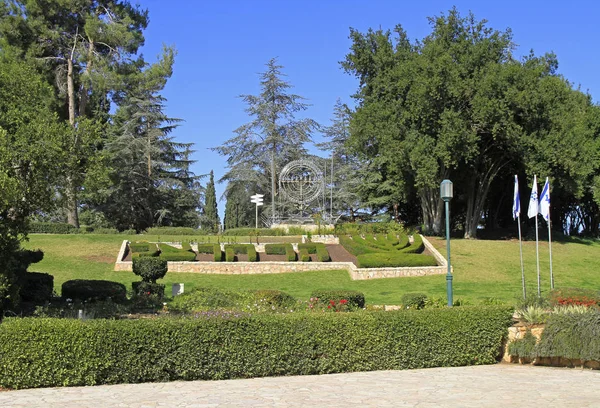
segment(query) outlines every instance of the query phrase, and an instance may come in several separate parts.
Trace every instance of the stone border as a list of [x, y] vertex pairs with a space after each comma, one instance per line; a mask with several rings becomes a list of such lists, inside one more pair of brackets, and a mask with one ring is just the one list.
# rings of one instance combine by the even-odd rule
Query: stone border
[[[244, 274], [266, 274], [302, 272], [324, 270], [347, 270], [352, 280], [364, 280], [386, 278], [438, 275], [447, 273], [447, 265], [446, 261], [437, 250], [433, 247], [429, 241], [423, 238], [424, 245], [431, 252], [438, 263], [438, 266], [418, 267], [378, 268], [359, 268], [350, 262], [168, 262], [168, 272], [235, 275]], [[124, 239], [119, 255], [120, 257], [115, 264], [114, 271], [132, 271], [132, 262], [121, 261], [128, 241]]]

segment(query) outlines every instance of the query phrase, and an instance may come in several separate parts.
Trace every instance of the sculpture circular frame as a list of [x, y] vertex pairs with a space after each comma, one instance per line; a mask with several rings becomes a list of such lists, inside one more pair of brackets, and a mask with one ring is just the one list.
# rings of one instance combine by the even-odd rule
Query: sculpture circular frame
[[297, 204], [306, 205], [317, 199], [323, 191], [323, 174], [317, 165], [312, 160], [302, 159], [290, 162], [282, 169], [279, 179], [279, 190], [286, 199]]

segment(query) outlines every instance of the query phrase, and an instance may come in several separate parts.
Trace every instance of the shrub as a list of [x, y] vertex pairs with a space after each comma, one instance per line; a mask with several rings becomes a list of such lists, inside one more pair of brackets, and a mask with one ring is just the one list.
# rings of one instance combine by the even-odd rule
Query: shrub
[[145, 257], [143, 258], [134, 258], [132, 263], [133, 273], [141, 277], [144, 282], [152, 283], [156, 283], [156, 280], [163, 278], [166, 274], [168, 269], [168, 265], [166, 260], [159, 258]]
[[223, 259], [223, 253], [219, 244], [214, 244], [213, 249], [213, 261], [216, 262], [221, 262]]
[[40, 233], [63, 234], [74, 234], [79, 233], [79, 229], [67, 223], [47, 222], [30, 222], [29, 227], [29, 233]]
[[308, 254], [316, 254], [317, 252], [317, 244], [315, 243], [299, 243], [298, 246], [298, 251], [306, 250]]
[[360, 308], [364, 308], [365, 304], [365, 298], [363, 293], [361, 292], [349, 290], [328, 290], [322, 289], [320, 290], [314, 290], [311, 294], [311, 298], [318, 298], [321, 303], [328, 303], [331, 301], [338, 302], [343, 299], [347, 300], [350, 306], [352, 306]]
[[[92, 227], [87, 227], [86, 230], [87, 233], [100, 234], [106, 234], [104, 235], [113, 234], [120, 234], [134, 235], [136, 234], [135, 230], [127, 230], [120, 232], [117, 229], [113, 228], [108, 228], [100, 227], [96, 228]], [[92, 228], [89, 231], [88, 228]], [[131, 234], [131, 231], [133, 231], [133, 234]]]
[[306, 248], [302, 248], [304, 249], [300, 249], [298, 254], [301, 262], [310, 262], [311, 260], [310, 254], [308, 252]]
[[316, 252], [317, 258], [319, 262], [329, 262], [331, 261], [331, 257], [324, 244], [316, 244]]
[[258, 258], [255, 248], [253, 244], [226, 244], [225, 247], [226, 252], [228, 248], [232, 249], [235, 255], [240, 254], [248, 254], [248, 262], [257, 262]]
[[189, 251], [193, 252], [189, 241], [182, 241], [181, 246], [182, 244], [182, 250], [187, 251]]
[[408, 235], [404, 233], [401, 233], [399, 239], [397, 246], [396, 244], [396, 249], [399, 250], [403, 249], [409, 246], [410, 244]]
[[422, 236], [418, 234], [414, 234], [413, 237], [413, 243], [409, 246], [405, 248], [400, 250], [402, 253], [409, 254], [419, 254], [423, 252], [424, 250], [424, 244], [422, 238]]
[[235, 252], [233, 248], [231, 247], [226, 246], [225, 249], [225, 261], [228, 262], [233, 262], [236, 260], [235, 256]]
[[254, 228], [236, 228], [232, 229], [228, 229], [223, 232], [223, 236], [257, 236], [257, 231], [259, 236], [282, 236], [287, 235], [283, 229], [272, 228], [274, 229], [268, 228], [259, 228], [258, 230]]
[[264, 249], [265, 247], [265, 253], [269, 255], [283, 255], [286, 253], [286, 249], [288, 245], [292, 246], [290, 245], [292, 244], [285, 244], [281, 243], [283, 244], [265, 244]]
[[[102, 280], [83, 280], [78, 279], [66, 281], [62, 285], [62, 299], [77, 299], [82, 301], [91, 300], [102, 300], [111, 299], [116, 302], [122, 302], [126, 300], [126, 289], [124, 285], [117, 282]], [[154, 258], [143, 258], [139, 260], [144, 260], [148, 259], [152, 260]]]
[[257, 299], [264, 300], [267, 304], [272, 305], [279, 307], [287, 307], [296, 304], [296, 299], [292, 296], [282, 291], [278, 290], [263, 289], [254, 291], [254, 294]]
[[188, 227], [152, 227], [147, 230], [145, 234], [152, 235], [202, 235], [206, 234], [206, 230], [200, 230]]
[[147, 242], [136, 242], [134, 243], [129, 243], [129, 248], [132, 253], [148, 252], [152, 249], [153, 251], [156, 250], [156, 244], [151, 243]]
[[535, 349], [537, 341], [536, 337], [532, 334], [530, 330], [527, 331], [523, 338], [512, 341], [508, 346], [508, 353], [512, 356], [516, 356], [529, 359], [535, 358]]
[[430, 266], [436, 266], [437, 262], [433, 256], [400, 253], [396, 252], [387, 252], [383, 253], [364, 254], [357, 256], [358, 266], [360, 268], [372, 268], [395, 267], [407, 267]]
[[511, 311], [504, 307], [465, 308], [415, 311], [353, 313], [264, 315], [238, 318], [224, 316], [213, 318], [200, 315], [195, 319], [93, 320], [7, 318], [0, 329], [0, 387], [16, 389], [22, 388], [172, 381], [177, 380], [213, 380], [284, 375], [305, 375], [376, 370], [392, 370], [495, 363], [511, 320]]
[[555, 289], [550, 292], [548, 297], [551, 305], [555, 306], [566, 305], [571, 305], [592, 306], [600, 304], [600, 294], [597, 290], [577, 288], [562, 288], [560, 289]]
[[54, 277], [51, 275], [46, 273], [30, 272], [26, 272], [24, 276], [23, 284], [21, 288], [20, 295], [23, 301], [33, 302], [37, 304], [41, 304], [51, 299], [53, 294], [54, 282]]
[[192, 252], [184, 251], [179, 252], [165, 252], [160, 254], [159, 258], [166, 261], [179, 262], [191, 262], [196, 260], [196, 254]]
[[340, 236], [339, 239], [341, 245], [350, 253], [356, 256], [364, 254], [371, 253], [382, 252], [382, 250], [367, 246], [365, 242], [361, 237], [357, 235], [353, 235], [352, 238], [345, 236]]
[[198, 244], [198, 253], [201, 254], [213, 254], [214, 252], [214, 247], [215, 245], [219, 245], [219, 249], [220, 247], [220, 245], [219, 244]]
[[160, 284], [141, 281], [142, 282], [132, 282], [132, 287], [134, 296], [143, 296], [156, 295], [160, 299], [164, 298], [165, 284]]
[[407, 293], [401, 296], [401, 303], [404, 309], [415, 309], [419, 310], [425, 308], [427, 299], [427, 295], [420, 293]]

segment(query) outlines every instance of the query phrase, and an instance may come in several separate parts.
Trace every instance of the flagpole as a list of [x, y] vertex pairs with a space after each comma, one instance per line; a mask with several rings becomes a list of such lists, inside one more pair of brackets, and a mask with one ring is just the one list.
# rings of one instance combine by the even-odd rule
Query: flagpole
[[548, 227], [549, 243], [549, 247], [550, 267], [550, 277], [551, 289], [554, 289], [554, 279], [553, 275], [552, 258], [552, 254], [551, 235], [551, 222], [549, 218], [548, 223]]
[[520, 214], [517, 219], [518, 219], [519, 245], [520, 243], [520, 260], [522, 275], [522, 279], [523, 297], [525, 301], [527, 299], [526, 294], [525, 276], [524, 271], [523, 255], [522, 246], [522, 238], [521, 231]]
[[539, 246], [538, 225], [538, 218], [536, 213], [535, 219], [536, 239], [536, 251], [537, 273], [537, 287], [538, 297], [541, 297], [541, 290], [540, 283], [541, 285], [540, 275], [539, 254]]

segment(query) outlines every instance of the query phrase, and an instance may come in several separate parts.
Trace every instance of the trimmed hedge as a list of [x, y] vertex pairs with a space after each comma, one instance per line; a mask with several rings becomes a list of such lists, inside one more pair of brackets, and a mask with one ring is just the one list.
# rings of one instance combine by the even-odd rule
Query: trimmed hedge
[[206, 231], [192, 228], [188, 227], [150, 227], [145, 233], [149, 235], [207, 235]]
[[426, 305], [427, 299], [427, 295], [422, 293], [405, 293], [401, 298], [401, 305], [406, 309], [423, 309]]
[[284, 375], [307, 375], [376, 370], [391, 370], [495, 363], [511, 321], [512, 309], [497, 307], [461, 307], [437, 310], [382, 312], [266, 315], [238, 318], [232, 317], [184, 319], [96, 320], [83, 321], [71, 319], [7, 318], [0, 327], [0, 387], [16, 389], [23, 388], [173, 381], [178, 380], [213, 380]]
[[346, 290], [328, 290], [323, 289], [319, 290], [314, 290], [311, 294], [311, 298], [318, 298], [321, 303], [328, 303], [332, 301], [338, 302], [343, 299], [347, 300], [349, 305], [360, 308], [364, 308], [365, 302], [365, 298], [363, 293], [358, 291]]
[[221, 250], [220, 244], [199, 244], [198, 247], [198, 253], [203, 254], [213, 254], [213, 261], [216, 262], [221, 262], [223, 258], [223, 254]]
[[248, 254], [248, 262], [255, 262], [259, 259], [255, 248], [253, 244], [226, 244], [225, 247], [226, 252], [228, 248], [232, 249], [235, 255], [240, 254]]
[[299, 249], [299, 251], [298, 255], [301, 262], [310, 262], [311, 260], [310, 254], [306, 248], [301, 248], [303, 249]]
[[142, 282], [132, 282], [133, 295], [138, 296], [157, 295], [159, 299], [164, 299], [165, 286], [164, 284], [160, 284], [141, 281]]
[[410, 245], [409, 238], [407, 234], [403, 233], [404, 234], [400, 234], [399, 241], [397, 245], [396, 244], [396, 249], [399, 250], [403, 249], [409, 246]]
[[298, 246], [298, 251], [306, 250], [308, 254], [316, 254], [317, 252], [317, 244], [315, 243], [299, 243]]
[[76, 234], [80, 232], [79, 229], [67, 223], [49, 222], [29, 222], [29, 233], [39, 233], [62, 234]]
[[433, 256], [425, 255], [420, 255], [404, 253], [390, 252], [383, 253], [365, 254], [357, 256], [358, 266], [360, 268], [371, 268], [394, 267], [407, 267], [430, 266], [437, 266], [437, 262]]
[[230, 247], [226, 246], [225, 249], [225, 261], [228, 262], [233, 262], [236, 260], [235, 257], [235, 252], [233, 248], [229, 246]]
[[330, 262], [331, 258], [329, 253], [326, 248], [325, 244], [316, 244], [316, 254], [319, 262]]
[[177, 248], [167, 244], [162, 243], [158, 245], [161, 252], [159, 256], [162, 259], [168, 261], [181, 262], [179, 261], [187, 262], [191, 262], [196, 260], [196, 256], [195, 252]]
[[424, 250], [424, 244], [421, 235], [417, 234], [413, 234], [413, 241], [409, 246], [405, 248], [400, 250], [400, 252], [407, 254], [419, 254], [423, 252]]
[[286, 234], [284, 230], [275, 228], [272, 229], [268, 228], [261, 228], [257, 229], [253, 228], [235, 228], [231, 229], [228, 229], [223, 232], [223, 236], [256, 236], [258, 230], [258, 236], [285, 236]]
[[62, 299], [77, 299], [82, 301], [91, 300], [104, 300], [110, 298], [116, 302], [122, 302], [126, 300], [126, 289], [124, 285], [117, 282], [102, 280], [83, 280], [78, 279], [66, 281], [62, 285]]
[[297, 255], [294, 250], [292, 245], [288, 243], [282, 244], [265, 244], [265, 253], [269, 255], [286, 255], [286, 260], [289, 262], [293, 262], [297, 260]]
[[600, 361], [600, 312], [595, 311], [587, 313], [576, 313], [554, 314], [550, 315], [543, 332], [540, 340], [537, 344], [528, 337], [515, 341], [509, 345], [509, 354], [526, 358], [545, 357], [561, 357], [569, 359], [577, 359], [585, 361]]
[[36, 304], [40, 304], [51, 299], [53, 295], [54, 281], [54, 276], [46, 273], [32, 272], [28, 272], [24, 274], [24, 279], [23, 284], [20, 290], [20, 295], [22, 300], [28, 302], [35, 302]]
[[367, 246], [365, 240], [358, 235], [353, 235], [352, 237], [344, 236], [340, 236], [339, 239], [340, 244], [350, 253], [356, 256], [369, 253], [374, 253], [385, 252], [384, 250], [378, 249], [371, 247]]

